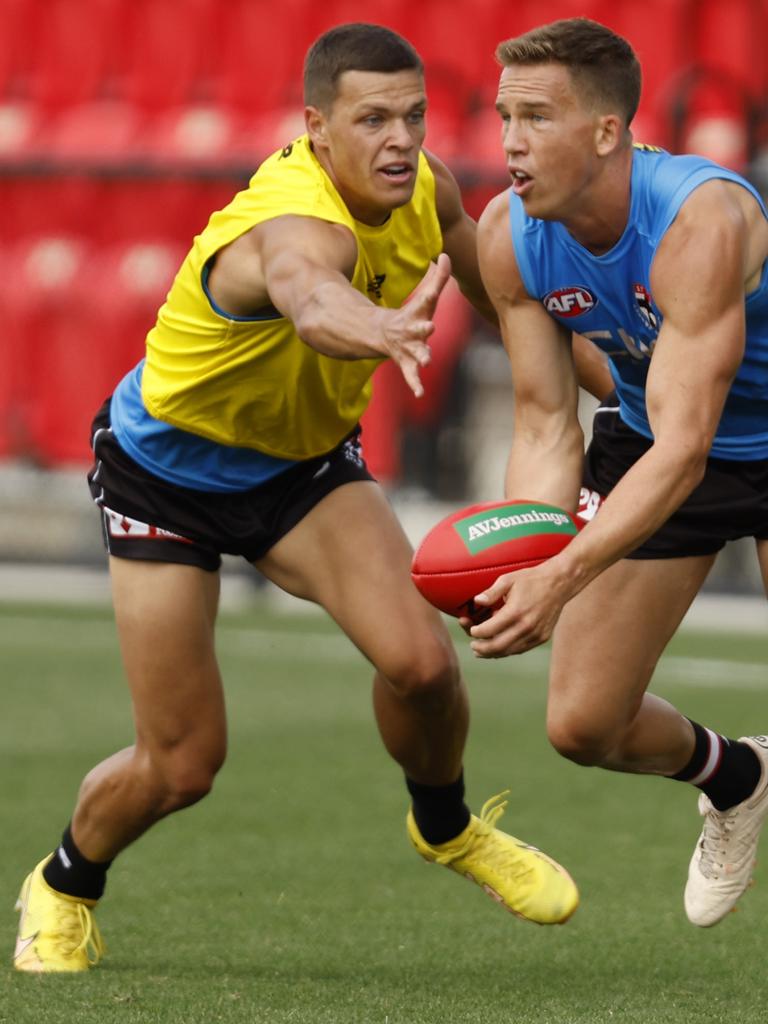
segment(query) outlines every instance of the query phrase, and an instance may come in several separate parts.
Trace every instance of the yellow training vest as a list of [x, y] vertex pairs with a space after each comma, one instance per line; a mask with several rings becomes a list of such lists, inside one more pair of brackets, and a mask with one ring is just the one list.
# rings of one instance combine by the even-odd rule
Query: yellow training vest
[[312, 151], [307, 136], [303, 136], [265, 161], [248, 184], [225, 209], [214, 213], [182, 265], [148, 338], [141, 392], [146, 409], [155, 418], [219, 443], [252, 448], [276, 457], [300, 460], [322, 454], [336, 446], [355, 427], [371, 396], [371, 375], [381, 359], [341, 360], [322, 355], [301, 340], [291, 322], [283, 317], [268, 319], [234, 318], [213, 309], [201, 282], [205, 266], [214, 254], [258, 223], [284, 214], [308, 216], [347, 226], [356, 236], [358, 251], [352, 286], [376, 304], [398, 308], [413, 290], [442, 248], [442, 236], [436, 212], [434, 176], [424, 155], [420, 155], [414, 195], [407, 205], [394, 210], [385, 225], [375, 228], [355, 221]]

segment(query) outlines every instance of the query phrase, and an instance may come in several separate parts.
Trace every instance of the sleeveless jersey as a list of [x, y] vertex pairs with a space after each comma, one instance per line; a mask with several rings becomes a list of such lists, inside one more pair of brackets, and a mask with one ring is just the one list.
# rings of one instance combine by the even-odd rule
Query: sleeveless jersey
[[303, 136], [262, 163], [249, 185], [225, 209], [213, 214], [205, 230], [196, 239], [147, 338], [147, 352], [141, 383], [142, 403], [153, 418], [221, 445], [251, 449], [279, 459], [299, 460], [323, 454], [336, 446], [355, 427], [371, 395], [370, 377], [381, 359], [343, 360], [325, 356], [301, 341], [291, 322], [271, 306], [258, 317], [231, 316], [216, 307], [207, 293], [205, 278], [210, 261], [220, 249], [257, 224], [285, 214], [307, 216], [346, 226], [356, 237], [358, 253], [351, 286], [379, 305], [399, 307], [423, 277], [429, 264], [441, 251], [442, 237], [435, 206], [435, 180], [425, 156], [421, 153], [413, 199], [393, 212], [385, 224], [376, 228], [355, 221]]
[[[596, 257], [574, 239], [561, 223], [528, 217], [519, 198], [510, 191], [510, 225], [514, 248], [523, 283], [530, 296], [541, 301], [548, 313], [565, 328], [590, 338], [608, 355], [624, 422], [639, 433], [652, 439], [645, 403], [646, 376], [663, 317], [652, 299], [650, 273], [655, 252], [686, 198], [703, 182], [717, 178], [736, 182], [750, 192], [767, 215], [763, 201], [754, 188], [737, 174], [698, 156], [674, 156], [651, 147], [636, 146], [633, 155], [630, 211], [627, 226], [617, 244], [605, 254]], [[768, 264], [764, 265], [757, 289], [746, 296], [746, 351], [728, 395], [710, 455], [731, 460], [768, 459]]]

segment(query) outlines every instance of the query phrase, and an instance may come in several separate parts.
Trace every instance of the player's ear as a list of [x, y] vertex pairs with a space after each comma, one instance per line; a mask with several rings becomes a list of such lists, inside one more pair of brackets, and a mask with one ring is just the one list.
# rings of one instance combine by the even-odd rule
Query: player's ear
[[305, 125], [311, 142], [315, 145], [321, 145], [325, 142], [326, 136], [326, 118], [319, 108], [312, 106], [306, 106], [304, 111]]
[[624, 134], [624, 125], [622, 120], [618, 115], [610, 114], [600, 117], [595, 132], [595, 139], [596, 151], [599, 156], [608, 156], [617, 148]]

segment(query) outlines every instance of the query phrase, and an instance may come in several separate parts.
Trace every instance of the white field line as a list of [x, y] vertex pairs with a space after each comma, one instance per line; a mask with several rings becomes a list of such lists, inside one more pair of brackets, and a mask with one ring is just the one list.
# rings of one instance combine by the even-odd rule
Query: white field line
[[[309, 629], [299, 632], [254, 626], [237, 627], [223, 624], [217, 629], [217, 649], [221, 655], [305, 662], [320, 661], [363, 662], [363, 656], [343, 634]], [[45, 616], [45, 628], [41, 631], [41, 620], [35, 616], [18, 613], [4, 615], [0, 609], [0, 651], [32, 645], [39, 648], [55, 646], [64, 653], [68, 651], [82, 651], [85, 646], [96, 647], [100, 650], [117, 649], [117, 640], [113, 625], [107, 620], [99, 620], [106, 629], [94, 629], [92, 622], [50, 615]], [[663, 658], [657, 670], [655, 681], [695, 687], [768, 691], [768, 662], [745, 661], [669, 655]], [[516, 665], [527, 674], [534, 672], [545, 674], [548, 662], [548, 650], [531, 651], [520, 659], [499, 660], [485, 663], [474, 658], [460, 636], [457, 642], [461, 663], [468, 677], [490, 671], [495, 674], [514, 674]]]

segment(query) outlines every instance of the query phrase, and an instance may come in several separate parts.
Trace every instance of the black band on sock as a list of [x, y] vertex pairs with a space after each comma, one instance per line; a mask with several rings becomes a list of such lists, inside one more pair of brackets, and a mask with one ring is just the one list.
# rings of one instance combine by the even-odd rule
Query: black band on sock
[[431, 845], [438, 845], [449, 841], [461, 833], [469, 824], [471, 813], [464, 801], [464, 780], [462, 772], [454, 783], [443, 786], [434, 786], [417, 783], [406, 777], [406, 784], [412, 799], [413, 814], [422, 837]]
[[[714, 734], [697, 723], [691, 721], [696, 737], [696, 746], [689, 764], [672, 779], [691, 782], [705, 793], [716, 809], [723, 811], [742, 802], [751, 796], [759, 782], [762, 770], [760, 762], [755, 752], [748, 744]], [[706, 772], [707, 763], [711, 758], [712, 736], [722, 744], [711, 770]]]
[[63, 834], [61, 842], [51, 858], [43, 869], [43, 876], [48, 885], [57, 892], [83, 899], [98, 900], [102, 896], [106, 883], [106, 873], [112, 862], [93, 862], [84, 857], [77, 847], [72, 837], [70, 825]]
[[689, 781], [697, 777], [704, 769], [710, 753], [710, 739], [708, 731], [698, 723], [688, 719], [694, 731], [695, 737], [695, 745], [693, 754], [687, 765], [679, 772], [670, 778], [680, 781]]

